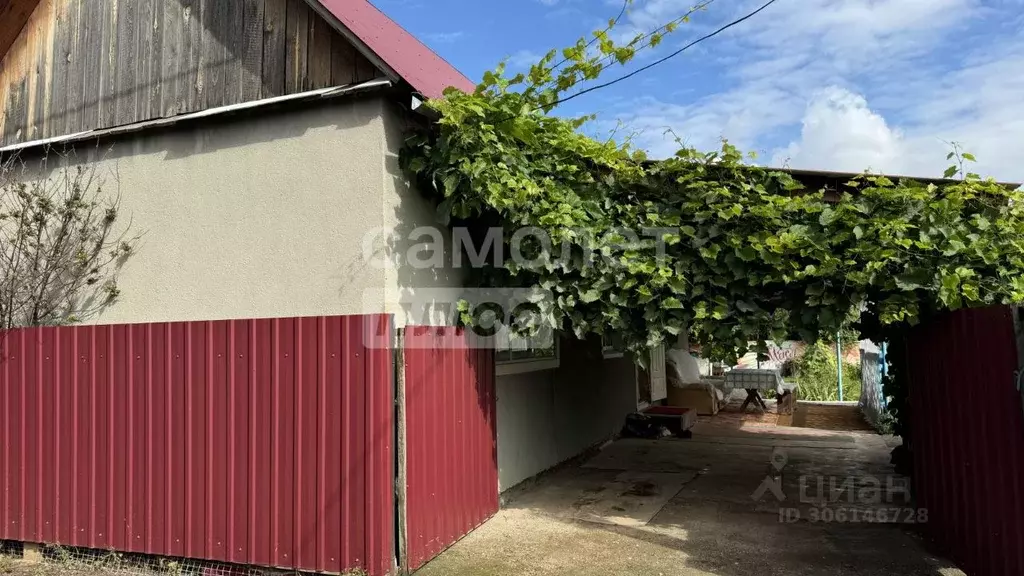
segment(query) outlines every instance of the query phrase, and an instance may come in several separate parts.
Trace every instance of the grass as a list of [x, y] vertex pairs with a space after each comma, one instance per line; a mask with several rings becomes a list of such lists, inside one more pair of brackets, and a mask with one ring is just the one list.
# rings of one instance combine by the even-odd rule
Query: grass
[[152, 557], [143, 555], [128, 555], [113, 551], [108, 551], [70, 547], [59, 545], [45, 545], [43, 549], [43, 561], [33, 565], [33, 576], [75, 576], [109, 575], [122, 574], [136, 576], [150, 575], [155, 576], [177, 576], [183, 574], [183, 566], [176, 559]]
[[[30, 564], [24, 564], [14, 557], [0, 553], [0, 575], [51, 576], [177, 576], [206, 573], [206, 568], [213, 568], [212, 573], [221, 573], [219, 565], [179, 559], [120, 553], [119, 552], [77, 548], [58, 545], [45, 545], [42, 549], [42, 562]], [[292, 574], [271, 570], [263, 571], [257, 568], [249, 570], [239, 565], [236, 569], [253, 574]], [[369, 576], [365, 570], [359, 568], [342, 572], [339, 576]], [[224, 573], [235, 573], [235, 569], [223, 565]]]
[[[798, 374], [795, 379], [799, 386], [799, 396], [800, 400], [823, 402], [834, 402], [839, 401], [838, 386], [838, 375], [834, 373], [825, 377], [819, 374], [805, 375]], [[850, 402], [859, 401], [861, 394], [860, 368], [854, 364], [844, 363], [843, 382], [843, 401]]]

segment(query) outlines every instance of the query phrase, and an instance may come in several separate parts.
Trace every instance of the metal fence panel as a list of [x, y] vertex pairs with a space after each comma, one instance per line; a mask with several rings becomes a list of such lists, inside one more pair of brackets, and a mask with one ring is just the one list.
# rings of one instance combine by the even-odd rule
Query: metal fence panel
[[958, 311], [915, 329], [907, 342], [910, 374], [915, 495], [919, 506], [928, 510], [927, 533], [972, 576], [1024, 575], [1024, 416], [1014, 377], [1018, 362], [1010, 308], [992, 308]]
[[465, 332], [456, 328], [409, 327], [404, 336], [406, 425], [408, 551], [410, 568], [417, 569], [495, 514], [499, 507], [496, 438], [496, 405], [494, 351], [489, 349], [474, 349], [467, 345]]
[[3, 336], [0, 372], [0, 430], [5, 438], [0, 453], [0, 539], [43, 543], [324, 572], [362, 568], [377, 576], [390, 572], [393, 562], [393, 369], [390, 349], [366, 345], [368, 333], [390, 334], [388, 316], [351, 316], [27, 329], [11, 331]]

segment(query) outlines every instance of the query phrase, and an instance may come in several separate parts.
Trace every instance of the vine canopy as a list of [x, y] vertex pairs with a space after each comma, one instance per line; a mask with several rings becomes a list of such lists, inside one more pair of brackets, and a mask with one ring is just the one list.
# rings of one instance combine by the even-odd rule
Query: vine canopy
[[905, 324], [935, 311], [1024, 301], [1024, 197], [1019, 191], [969, 171], [974, 158], [955, 145], [944, 180], [926, 183], [865, 172], [827, 196], [824, 190], [807, 190], [788, 173], [755, 166], [728, 142], [710, 153], [681, 145], [673, 158], [653, 161], [629, 143], [591, 137], [583, 133], [592, 117], [566, 118], [554, 114], [556, 104], [615, 65], [628, 63], [639, 50], [651, 48], [690, 14], [620, 46], [607, 34], [617, 21], [560, 53], [551, 52], [528, 72], [508, 78], [502, 66], [486, 75], [473, 94], [449, 90], [443, 99], [428, 102], [437, 120], [410, 138], [402, 164], [438, 202], [442, 222], [501, 227], [504, 243], [521, 242], [530, 257], [527, 262], [510, 260], [476, 269], [473, 281], [482, 286], [538, 286], [552, 294], [519, 329], [532, 330], [544, 326], [583, 335], [617, 333], [635, 355], [686, 332], [711, 358], [728, 360], [746, 352], [750, 342], [799, 336], [810, 342], [870, 315], [870, 325]]

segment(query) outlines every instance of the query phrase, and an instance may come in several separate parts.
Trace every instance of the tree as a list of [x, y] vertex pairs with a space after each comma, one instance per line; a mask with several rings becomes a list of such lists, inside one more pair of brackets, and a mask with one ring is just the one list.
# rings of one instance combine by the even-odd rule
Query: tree
[[0, 331], [22, 326], [61, 325], [80, 321], [118, 298], [117, 271], [133, 253], [136, 238], [129, 236], [130, 224], [119, 228], [120, 197], [116, 192], [110, 193], [96, 166], [76, 163], [73, 155], [50, 151], [37, 162], [13, 156], [0, 162]]

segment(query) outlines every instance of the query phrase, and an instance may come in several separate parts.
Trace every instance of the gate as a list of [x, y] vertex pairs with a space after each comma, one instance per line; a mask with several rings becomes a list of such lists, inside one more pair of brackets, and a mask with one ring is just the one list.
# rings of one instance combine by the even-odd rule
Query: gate
[[0, 539], [332, 573], [362, 568], [375, 576], [390, 573], [394, 558], [393, 431], [393, 372], [388, 315], [23, 329], [4, 333], [0, 346]]
[[886, 401], [883, 389], [883, 377], [886, 362], [883, 349], [876, 351], [861, 350], [861, 396], [859, 402], [859, 407], [863, 415], [872, 425], [877, 427], [884, 417], [886, 410]]
[[909, 374], [916, 505], [927, 510], [928, 520], [923, 529], [968, 573], [979, 576], [1007, 576], [1024, 574], [1024, 433], [1024, 415], [1015, 377], [1018, 361], [1012, 312], [1008, 306], [956, 311], [914, 328], [907, 341], [907, 361]]
[[450, 327], [408, 327], [404, 334], [404, 369], [406, 513], [405, 544], [408, 569], [416, 570], [496, 513], [499, 505], [496, 441], [496, 406], [494, 352], [490, 349], [474, 349], [468, 345], [465, 331]]

